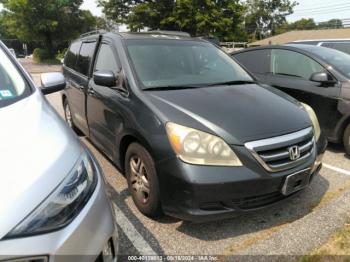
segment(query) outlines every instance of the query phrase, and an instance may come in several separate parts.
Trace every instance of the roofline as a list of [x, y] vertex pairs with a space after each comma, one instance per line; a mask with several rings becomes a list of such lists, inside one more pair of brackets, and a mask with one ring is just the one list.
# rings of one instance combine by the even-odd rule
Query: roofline
[[298, 40], [290, 42], [291, 43], [306, 42], [316, 42], [314, 41], [318, 42], [316, 41], [320, 42], [333, 41], [350, 41], [350, 38], [339, 38], [337, 39], [315, 39], [309, 40], [311, 39], [307, 40]]
[[[279, 49], [292, 50], [296, 51], [298, 50], [302, 52], [306, 51], [302, 48], [301, 48], [303, 45], [284, 44], [283, 44], [281, 45], [268, 45], [253, 47], [240, 50], [233, 52], [230, 54], [231, 56], [236, 54], [253, 51], [254, 50], [273, 49]], [[316, 48], [319, 46], [311, 46]], [[304, 46], [308, 46], [309, 48], [308, 44]], [[325, 48], [323, 47], [318, 47], [321, 48]]]

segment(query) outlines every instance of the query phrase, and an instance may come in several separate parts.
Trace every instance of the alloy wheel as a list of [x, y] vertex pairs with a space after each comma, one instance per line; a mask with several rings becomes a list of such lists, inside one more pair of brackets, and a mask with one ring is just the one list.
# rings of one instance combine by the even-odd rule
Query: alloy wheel
[[134, 192], [136, 197], [141, 203], [145, 204], [149, 201], [150, 188], [147, 171], [145, 166], [143, 162], [140, 157], [136, 156], [132, 156], [130, 160], [130, 164], [131, 172], [130, 180], [132, 189]]
[[73, 124], [72, 117], [69, 105], [68, 106], [68, 102], [65, 106], [65, 117], [66, 121], [71, 128], [73, 128]]

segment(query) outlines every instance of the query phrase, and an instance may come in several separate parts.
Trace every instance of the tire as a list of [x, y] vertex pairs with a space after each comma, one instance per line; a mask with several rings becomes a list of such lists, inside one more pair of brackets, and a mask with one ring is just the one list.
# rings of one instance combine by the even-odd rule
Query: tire
[[66, 98], [63, 102], [63, 104], [65, 120], [69, 127], [78, 135], [82, 135], [81, 131], [75, 126], [73, 120], [70, 107], [67, 99]]
[[148, 217], [153, 218], [159, 217], [162, 215], [160, 197], [158, 178], [156, 172], [154, 161], [152, 157], [146, 149], [138, 143], [132, 143], [128, 148], [126, 153], [125, 160], [125, 168], [128, 185], [129, 190], [135, 204], [141, 213], [142, 213]]
[[343, 137], [343, 142], [345, 149], [347, 155], [350, 156], [350, 125], [349, 123], [345, 129]]

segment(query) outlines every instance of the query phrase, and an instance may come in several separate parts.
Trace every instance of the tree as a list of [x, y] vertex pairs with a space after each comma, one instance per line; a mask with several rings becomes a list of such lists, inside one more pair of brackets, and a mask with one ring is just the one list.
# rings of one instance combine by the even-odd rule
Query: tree
[[214, 36], [224, 40], [234, 40], [234, 39], [239, 27], [243, 20], [244, 6], [237, 0], [225, 0], [217, 1], [203, 0], [199, 1], [187, 0], [176, 0], [173, 10], [169, 16], [161, 21], [162, 25], [168, 28], [174, 28], [178, 30], [188, 32], [194, 36]]
[[290, 24], [289, 27], [290, 30], [306, 30], [317, 29], [317, 26], [314, 20], [315, 19], [310, 18], [308, 19], [305, 18], [298, 20]]
[[151, 0], [127, 1], [129, 0], [99, 0], [99, 5], [103, 7], [103, 10], [108, 19], [112, 19], [119, 23], [127, 23], [131, 31], [138, 31], [143, 29], [160, 30], [179, 30], [188, 32], [194, 36], [204, 35], [205, 36], [215, 36], [225, 40], [231, 40], [243, 35], [238, 33], [238, 29], [242, 25], [244, 9], [244, 5], [238, 0], [168, 0], [157, 1]]
[[332, 19], [326, 22], [322, 22], [318, 24], [318, 27], [321, 29], [331, 29], [342, 28], [344, 27], [343, 24], [342, 20], [338, 19]]
[[82, 0], [48, 0], [44, 1], [40, 0], [0, 0], [4, 7], [4, 23], [9, 30], [9, 32], [18, 38], [23, 41], [31, 41], [42, 42], [45, 48], [49, 53], [52, 58], [59, 46], [76, 37], [83, 32], [90, 30], [94, 27], [96, 21], [89, 11], [85, 11], [78, 9], [82, 3]]
[[246, 30], [253, 38], [257, 39], [261, 39], [269, 35], [276, 35], [276, 29], [286, 24], [286, 16], [287, 16], [293, 13], [293, 8], [298, 4], [289, 0], [246, 0], [247, 7], [247, 11], [245, 19], [245, 24]]
[[125, 23], [131, 8], [133, 6], [136, 4], [144, 2], [142, 0], [138, 1], [128, 0], [98, 0], [98, 5], [102, 8], [103, 12], [108, 20], [112, 20], [116, 22], [117, 23]]
[[4, 21], [5, 21], [4, 18], [4, 13], [2, 12], [0, 12], [0, 39], [4, 39], [11, 38], [11, 36], [6, 27]]

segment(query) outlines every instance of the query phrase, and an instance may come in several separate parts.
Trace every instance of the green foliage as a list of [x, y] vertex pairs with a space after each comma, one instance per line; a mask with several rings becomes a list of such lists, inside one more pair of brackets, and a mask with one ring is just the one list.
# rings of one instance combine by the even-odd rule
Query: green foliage
[[319, 23], [318, 27], [321, 29], [331, 29], [342, 28], [344, 27], [342, 21], [343, 20], [337, 19], [332, 19], [326, 22]]
[[244, 10], [244, 5], [238, 0], [219, 0], [215, 1], [207, 0], [164, 0], [160, 1], [146, 0], [133, 1], [131, 0], [99, 0], [99, 3], [108, 19], [112, 19], [118, 23], [127, 23], [131, 31], [138, 31], [147, 28], [151, 30], [177, 30], [189, 32], [192, 36], [215, 36], [225, 40], [232, 40], [239, 35], [238, 30], [242, 25]]
[[44, 61], [50, 58], [50, 54], [47, 50], [39, 48], [35, 48], [37, 49], [34, 49], [33, 54], [33, 58], [35, 62], [39, 63]]
[[270, 33], [275, 33], [275, 28], [287, 22], [285, 17], [292, 13], [293, 7], [297, 4], [288, 0], [249, 0], [245, 1], [235, 0], [166, 0], [159, 1], [149, 0], [98, 0], [99, 4], [102, 8], [107, 18], [119, 23], [124, 23], [128, 25], [131, 31], [138, 31], [143, 29], [178, 30], [189, 32], [192, 36], [212, 36], [220, 38], [221, 41], [239, 40], [247, 40], [250, 34], [251, 38], [267, 36]]
[[316, 24], [314, 20], [315, 19], [310, 18], [310, 19], [303, 18], [290, 24], [289, 26], [289, 30], [306, 30], [317, 29], [318, 26]]
[[33, 41], [42, 43], [45, 48], [49, 53], [52, 58], [61, 44], [67, 44], [67, 42], [76, 37], [82, 32], [90, 30], [94, 27], [96, 20], [89, 11], [83, 11], [78, 8], [82, 5], [82, 0], [48, 0], [44, 1], [40, 0], [0, 0], [5, 9], [3, 23], [8, 29], [10, 33], [14, 35], [22, 41]]
[[276, 35], [276, 29], [286, 24], [286, 16], [293, 13], [293, 9], [297, 4], [296, 2], [288, 0], [247, 0], [247, 12], [245, 21], [246, 25], [246, 31], [255, 39], [261, 39], [270, 35]]
[[318, 26], [315, 22], [314, 19], [310, 18], [308, 19], [304, 18], [289, 24], [285, 23], [277, 28], [276, 30], [276, 34], [279, 34], [294, 30], [311, 30], [324, 29], [328, 29], [343, 28], [343, 25], [341, 20], [335, 19], [330, 20], [326, 22], [319, 23]]
[[66, 48], [61, 51], [58, 51], [55, 57], [57, 60], [61, 61], [64, 57], [68, 49], [69, 48]]

